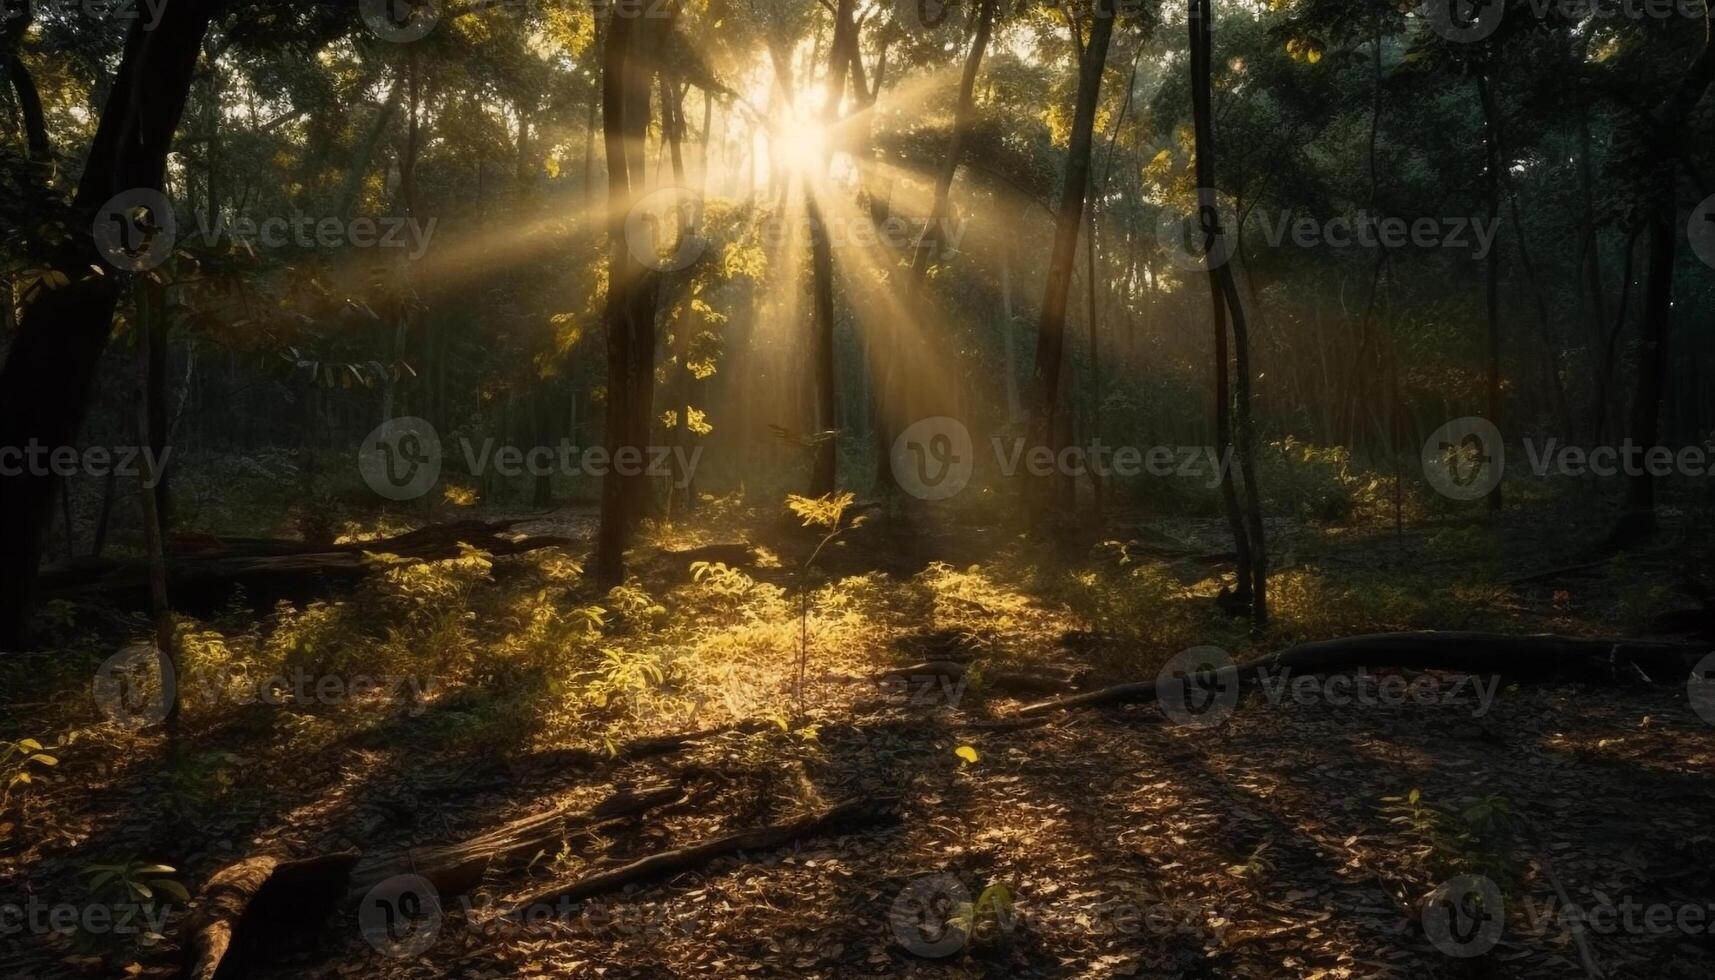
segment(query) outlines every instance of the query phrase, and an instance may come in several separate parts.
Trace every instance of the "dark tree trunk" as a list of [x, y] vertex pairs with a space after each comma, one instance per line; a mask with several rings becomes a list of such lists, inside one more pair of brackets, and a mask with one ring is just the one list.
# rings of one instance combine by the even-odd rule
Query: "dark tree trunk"
[[[1225, 255], [1209, 256], [1208, 281], [1214, 329], [1214, 357], [1216, 397], [1215, 438], [1217, 453], [1223, 461], [1231, 449], [1245, 468], [1248, 508], [1241, 508], [1230, 468], [1223, 466], [1220, 478], [1222, 498], [1235, 541], [1236, 581], [1235, 601], [1248, 606], [1259, 625], [1266, 620], [1266, 600], [1257, 584], [1265, 580], [1265, 570], [1257, 569], [1261, 529], [1254, 474], [1249, 463], [1249, 430], [1248, 341], [1242, 307]], [[1211, 89], [1211, 13], [1208, 0], [1196, 0], [1189, 18], [1193, 106], [1199, 222], [1207, 232], [1219, 233], [1220, 212], [1217, 201]], [[1232, 436], [1233, 398], [1229, 385], [1227, 314], [1231, 311], [1239, 356], [1237, 366], [1240, 431], [1236, 447]], [[1205, 248], [1213, 247], [1215, 236], [1206, 235]]]
[[[816, 179], [807, 181], [805, 192], [811, 233], [813, 302], [812, 371], [815, 381], [815, 418], [811, 429], [814, 440], [809, 496], [822, 496], [833, 492], [836, 486], [838, 450], [834, 352], [835, 313], [832, 252], [822, 204], [818, 199], [820, 178], [826, 172], [827, 157], [819, 162]], [[851, 59], [857, 58], [857, 26], [853, 19], [854, 0], [837, 0], [834, 34], [830, 49], [824, 122], [831, 132], [835, 131], [849, 78]]]
[[[79, 235], [53, 261], [53, 267], [72, 277], [71, 284], [41, 296], [26, 312], [0, 377], [0, 445], [72, 445], [80, 427], [88, 391], [109, 336], [119, 291], [116, 275], [90, 275], [88, 269], [101, 261], [90, 238]], [[131, 28], [73, 204], [91, 225], [99, 209], [116, 194], [132, 188], [161, 188], [168, 151], [182, 114], [207, 26], [222, 0], [191, 0], [166, 6], [154, 30], [145, 30], [141, 19]], [[37, 568], [53, 512], [57, 481], [49, 476], [26, 473], [0, 479], [0, 649], [21, 643], [28, 622]]]
[[[1063, 187], [1055, 222], [1055, 235], [1041, 313], [1031, 394], [1031, 431], [1038, 445], [1058, 447], [1059, 386], [1064, 352], [1066, 315], [1089, 180], [1094, 120], [1113, 26], [1114, 10], [1110, 0], [1101, 0], [1092, 23], [1088, 43], [1082, 47], [1078, 86]], [[1044, 486], [1033, 501], [1037, 521], [1045, 518], [1052, 503], [1052, 489]]]
[[[1681, 151], [1679, 139], [1689, 116], [1715, 78], [1715, 34], [1705, 32], [1704, 48], [1675, 89], [1647, 119], [1654, 168], [1646, 188], [1650, 248], [1637, 382], [1632, 407], [1630, 438], [1644, 452], [1655, 446], [1659, 435], [1660, 406], [1666, 386], [1667, 344], [1672, 311], [1673, 277], [1678, 235], [1677, 181]], [[1642, 465], [1629, 476], [1625, 505], [1614, 538], [1624, 544], [1655, 531], [1655, 477]]]
[[603, 51], [602, 104], [608, 187], [609, 284], [605, 316], [607, 336], [607, 388], [605, 443], [611, 468], [603, 478], [595, 565], [596, 583], [606, 589], [623, 582], [624, 552], [647, 501], [648, 483], [640, 465], [628, 467], [647, 446], [653, 389], [657, 281], [643, 262], [627, 245], [625, 217], [645, 187], [645, 145], [651, 114], [650, 100], [660, 24], [649, 18], [611, 18]]
[[[1502, 424], [1500, 365], [1500, 254], [1498, 248], [1491, 248], [1487, 257], [1485, 303], [1487, 323], [1487, 369], [1486, 400], [1488, 421], [1497, 426]], [[1497, 113], [1490, 81], [1486, 74], [1479, 74], [1476, 81], [1485, 125], [1484, 136], [1487, 204], [1487, 219], [1491, 228], [1499, 221], [1500, 204], [1501, 156], [1499, 147]], [[1487, 497], [1488, 510], [1495, 511], [1502, 510], [1503, 498], [1501, 485], [1498, 481]]]

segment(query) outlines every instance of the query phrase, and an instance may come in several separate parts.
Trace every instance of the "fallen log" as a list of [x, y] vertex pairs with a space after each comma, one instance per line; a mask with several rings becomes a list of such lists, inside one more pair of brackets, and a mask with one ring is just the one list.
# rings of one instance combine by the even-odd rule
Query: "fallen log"
[[572, 882], [539, 889], [517, 902], [507, 914], [514, 917], [537, 905], [577, 902], [636, 883], [699, 867], [713, 860], [739, 852], [773, 849], [802, 838], [832, 833], [843, 828], [896, 819], [899, 798], [886, 796], [849, 800], [781, 822], [658, 853]]
[[523, 867], [544, 851], [554, 854], [570, 834], [581, 831], [596, 831], [619, 824], [646, 811], [683, 800], [686, 790], [682, 785], [665, 784], [617, 793], [585, 812], [562, 808], [511, 822], [479, 836], [458, 843], [418, 849], [365, 862], [354, 870], [346, 899], [356, 901], [376, 885], [396, 875], [415, 874], [431, 882], [441, 895], [463, 894], [473, 889], [491, 869]]
[[[1519, 680], [1579, 679], [1611, 682], [1619, 677], [1630, 677], [1633, 669], [1652, 680], [1681, 681], [1700, 657], [1709, 652], [1705, 647], [1686, 643], [1618, 638], [1605, 639], [1569, 637], [1550, 634], [1516, 635], [1466, 631], [1413, 631], [1364, 635], [1304, 643], [1230, 667], [1241, 686], [1255, 683], [1272, 672], [1285, 669], [1306, 673], [1337, 673], [1361, 668], [1451, 671], [1474, 674], [1496, 674]], [[1156, 680], [1124, 683], [1094, 691], [1025, 706], [1016, 714], [1026, 716], [1099, 705], [1146, 702], [1156, 699]]]
[[244, 975], [244, 964], [262, 962], [298, 932], [320, 925], [333, 912], [360, 855], [353, 851], [294, 861], [268, 856], [251, 857], [217, 871], [200, 890], [198, 912], [185, 931], [192, 937], [186, 948], [190, 955], [184, 975], [191, 980], [213, 980]]
[[[180, 611], [194, 612], [223, 607], [240, 589], [251, 599], [267, 604], [278, 598], [306, 599], [358, 581], [374, 567], [364, 553], [386, 553], [417, 562], [441, 560], [458, 556], [465, 545], [497, 555], [516, 554], [546, 547], [573, 544], [572, 539], [552, 536], [514, 537], [505, 536], [520, 520], [489, 522], [472, 520], [427, 526], [389, 538], [337, 544], [316, 544], [288, 540], [199, 537], [178, 539], [167, 557], [168, 591]], [[42, 569], [39, 589], [44, 598], [74, 599], [99, 597], [121, 605], [146, 607], [150, 596], [147, 562], [139, 559], [81, 558]]]
[[[1071, 674], [1046, 671], [1025, 671], [978, 667], [977, 672], [983, 687], [1000, 692], [1031, 692], [1038, 693], [1060, 691], [1076, 686], [1077, 677]], [[968, 676], [973, 666], [954, 661], [935, 660], [886, 669], [871, 676], [872, 681], [883, 686], [907, 684], [914, 678], [940, 677], [955, 680], [962, 680]]]

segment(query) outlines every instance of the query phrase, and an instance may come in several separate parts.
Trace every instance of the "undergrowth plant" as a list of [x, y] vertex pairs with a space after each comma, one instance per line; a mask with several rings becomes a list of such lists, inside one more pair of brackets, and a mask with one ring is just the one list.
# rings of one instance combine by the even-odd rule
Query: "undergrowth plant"
[[822, 551], [847, 531], [857, 528], [865, 522], [862, 514], [846, 522], [845, 513], [855, 499], [854, 494], [848, 491], [815, 498], [790, 495], [786, 498], [788, 506], [802, 521], [802, 526], [819, 530], [823, 536], [799, 568], [799, 646], [794, 679], [794, 696], [797, 713], [801, 718], [805, 713], [804, 684], [808, 658], [808, 624], [810, 575]]
[[1483, 874], [1506, 890], [1515, 876], [1514, 853], [1526, 830], [1525, 820], [1506, 798], [1491, 794], [1462, 800], [1457, 805], [1427, 802], [1417, 787], [1402, 797], [1383, 797], [1382, 813], [1412, 843], [1411, 854], [1434, 878], [1443, 879], [1460, 874]]

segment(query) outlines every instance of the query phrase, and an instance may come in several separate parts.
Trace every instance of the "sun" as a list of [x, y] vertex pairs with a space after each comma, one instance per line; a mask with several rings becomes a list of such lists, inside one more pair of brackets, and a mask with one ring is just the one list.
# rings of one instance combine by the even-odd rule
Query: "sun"
[[827, 127], [807, 120], [796, 120], [782, 135], [780, 146], [781, 165], [791, 172], [814, 172], [826, 165], [830, 141]]

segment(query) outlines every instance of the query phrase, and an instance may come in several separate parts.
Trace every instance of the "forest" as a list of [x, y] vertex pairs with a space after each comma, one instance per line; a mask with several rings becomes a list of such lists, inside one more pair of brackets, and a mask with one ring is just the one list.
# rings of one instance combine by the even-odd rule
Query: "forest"
[[0, 975], [30, 978], [1344, 978], [1708, 978], [1715, 966], [1715, 12], [1701, 0], [0, 0]]

